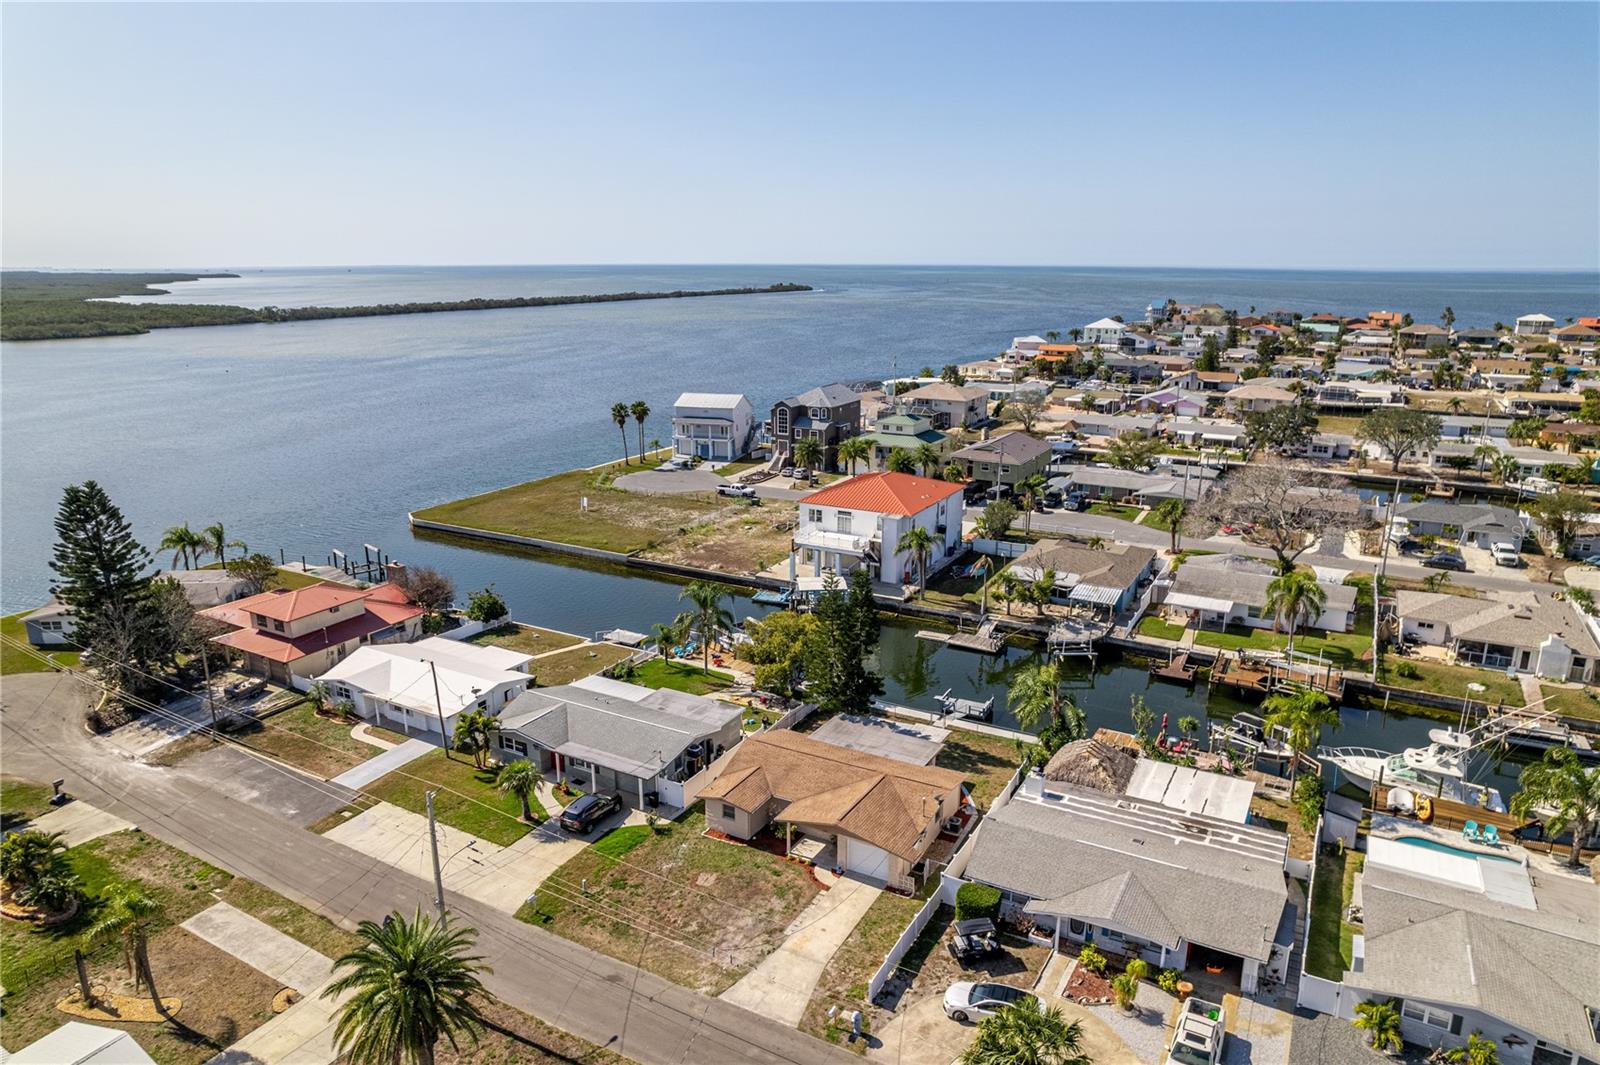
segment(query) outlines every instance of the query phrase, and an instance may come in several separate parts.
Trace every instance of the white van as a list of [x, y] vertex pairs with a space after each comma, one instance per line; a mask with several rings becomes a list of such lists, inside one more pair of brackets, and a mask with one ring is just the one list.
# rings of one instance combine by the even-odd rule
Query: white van
[[1490, 550], [1495, 564], [1499, 566], [1514, 567], [1519, 567], [1523, 564], [1521, 556], [1517, 547], [1507, 542], [1497, 542], [1492, 544]]

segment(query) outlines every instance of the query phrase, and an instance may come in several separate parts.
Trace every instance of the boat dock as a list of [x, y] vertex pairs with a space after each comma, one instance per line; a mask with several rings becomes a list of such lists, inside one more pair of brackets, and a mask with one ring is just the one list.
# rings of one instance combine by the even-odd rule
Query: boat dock
[[950, 647], [990, 655], [998, 654], [1004, 648], [1004, 637], [997, 635], [999, 620], [990, 616], [982, 621], [975, 632], [963, 632], [947, 633], [934, 630], [918, 630], [917, 638], [943, 643]]
[[1178, 652], [1166, 664], [1152, 663], [1150, 673], [1157, 679], [1171, 681], [1192, 686], [1195, 682], [1197, 667], [1190, 662], [1188, 652]]
[[1342, 697], [1344, 686], [1344, 672], [1329, 666], [1286, 661], [1278, 658], [1250, 658], [1237, 653], [1219, 655], [1211, 673], [1211, 681], [1244, 691], [1267, 695], [1282, 689], [1307, 687], [1324, 693], [1336, 701]]
[[997, 737], [1031, 743], [1036, 742], [1037, 737], [1021, 731], [998, 726], [952, 714], [942, 714], [879, 701], [874, 705], [877, 711], [886, 715], [948, 728], [975, 732]]

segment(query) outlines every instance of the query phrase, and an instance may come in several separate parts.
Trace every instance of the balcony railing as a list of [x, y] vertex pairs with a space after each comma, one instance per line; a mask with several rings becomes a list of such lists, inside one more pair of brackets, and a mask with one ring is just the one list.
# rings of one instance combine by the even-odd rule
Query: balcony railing
[[828, 531], [816, 526], [803, 526], [795, 533], [794, 542], [798, 546], [830, 551], [835, 551], [858, 555], [866, 555], [871, 543], [871, 538], [845, 533]]

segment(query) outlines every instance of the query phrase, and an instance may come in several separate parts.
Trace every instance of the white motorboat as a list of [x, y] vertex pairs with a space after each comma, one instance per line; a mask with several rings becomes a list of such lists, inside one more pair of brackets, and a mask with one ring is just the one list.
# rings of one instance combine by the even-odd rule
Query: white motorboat
[[1488, 739], [1480, 733], [1489, 732], [1495, 739], [1504, 733], [1493, 728], [1494, 722], [1488, 722], [1473, 731], [1442, 728], [1430, 729], [1428, 746], [1409, 748], [1397, 754], [1365, 747], [1319, 748], [1317, 756], [1332, 765], [1346, 778], [1368, 789], [1379, 783], [1403, 787], [1420, 796], [1433, 796], [1502, 813], [1506, 811], [1504, 799], [1497, 789], [1470, 781], [1467, 777], [1473, 750]]

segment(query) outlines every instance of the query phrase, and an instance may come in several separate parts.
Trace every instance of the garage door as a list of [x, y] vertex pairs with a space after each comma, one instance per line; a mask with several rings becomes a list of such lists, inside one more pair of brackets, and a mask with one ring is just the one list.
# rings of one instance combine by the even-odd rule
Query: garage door
[[863, 877], [886, 882], [889, 858], [886, 851], [855, 839], [843, 838], [840, 842], [845, 844], [845, 868]]

